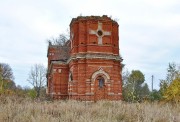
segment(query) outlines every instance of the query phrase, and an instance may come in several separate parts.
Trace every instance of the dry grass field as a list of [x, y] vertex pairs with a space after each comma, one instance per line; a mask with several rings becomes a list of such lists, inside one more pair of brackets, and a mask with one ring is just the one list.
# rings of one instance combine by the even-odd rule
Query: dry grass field
[[66, 101], [33, 101], [27, 98], [17, 97], [13, 96], [7, 97], [0, 96], [0, 122], [180, 122], [180, 106], [176, 104], [173, 105], [169, 104], [165, 104], [161, 105], [157, 103], [132, 103], [132, 104], [119, 101], [100, 101], [95, 103], [93, 102], [83, 102], [70, 100]]

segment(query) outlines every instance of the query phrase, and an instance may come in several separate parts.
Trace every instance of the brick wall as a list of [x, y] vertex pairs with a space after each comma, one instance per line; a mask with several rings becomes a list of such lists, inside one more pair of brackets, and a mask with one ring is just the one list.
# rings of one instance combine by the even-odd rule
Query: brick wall
[[[71, 36], [70, 42], [71, 46], [70, 55], [71, 56], [67, 62], [59, 62], [61, 61], [54, 62], [50, 62], [56, 58], [48, 54], [48, 66], [49, 71], [48, 76], [48, 89], [50, 95], [51, 93], [53, 97], [59, 99], [67, 98], [83, 100], [96, 100], [104, 99], [115, 100], [122, 100], [122, 88], [121, 63], [122, 59], [119, 55], [119, 36], [118, 27], [119, 27], [118, 23], [114, 21], [110, 18], [106, 16], [98, 17], [100, 16], [90, 16], [88, 17], [78, 17], [71, 20], [70, 27], [70, 38]], [[49, 54], [55, 51], [55, 49], [50, 49], [49, 47], [48, 53]], [[100, 83], [99, 78], [101, 78], [103, 82], [103, 87], [100, 87]]]

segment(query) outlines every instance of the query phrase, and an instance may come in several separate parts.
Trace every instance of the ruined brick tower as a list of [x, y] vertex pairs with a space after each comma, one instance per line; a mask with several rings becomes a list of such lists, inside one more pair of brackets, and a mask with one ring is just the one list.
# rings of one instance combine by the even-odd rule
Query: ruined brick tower
[[105, 15], [101, 17], [99, 16], [89, 16], [73, 18], [70, 24], [70, 42], [66, 44], [70, 47], [68, 59], [63, 59], [65, 56], [58, 58], [55, 55], [56, 52], [63, 53], [54, 45], [49, 44], [48, 53], [48, 72], [47, 76], [48, 80], [48, 86], [47, 93], [54, 98], [61, 99], [68, 98], [72, 99], [85, 100], [89, 100], [93, 101], [105, 99], [112, 100], [122, 100], [122, 86], [121, 67], [122, 69], [121, 62], [122, 60], [119, 54], [119, 40], [118, 23]]

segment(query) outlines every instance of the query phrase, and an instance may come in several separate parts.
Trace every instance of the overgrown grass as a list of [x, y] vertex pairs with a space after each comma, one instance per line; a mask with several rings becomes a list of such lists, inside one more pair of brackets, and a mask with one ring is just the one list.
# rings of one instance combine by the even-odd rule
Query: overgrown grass
[[165, 104], [161, 105], [157, 103], [132, 103], [132, 104], [119, 101], [99, 101], [95, 103], [93, 102], [83, 102], [71, 100], [65, 101], [34, 101], [30, 99], [14, 96], [7, 97], [3, 96], [0, 96], [0, 122], [118, 122], [122, 121], [127, 122], [137, 122], [135, 121], [144, 122], [180, 122], [180, 106], [176, 104], [172, 105], [173, 104]]

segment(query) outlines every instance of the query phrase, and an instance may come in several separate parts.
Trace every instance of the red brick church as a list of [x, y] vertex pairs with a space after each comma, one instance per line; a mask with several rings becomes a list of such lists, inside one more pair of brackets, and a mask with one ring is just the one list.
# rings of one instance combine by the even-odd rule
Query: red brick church
[[118, 23], [105, 15], [101, 16], [80, 16], [76, 18], [73, 18], [70, 24], [70, 41], [66, 42], [66, 47], [70, 47], [65, 51], [50, 43], [48, 47], [47, 58], [48, 56], [48, 62], [47, 85], [47, 94], [55, 99], [71, 99], [82, 100], [95, 101], [104, 99], [111, 100], [122, 100], [122, 80], [121, 71], [122, 67], [121, 63], [122, 59], [119, 53], [119, 38]]

